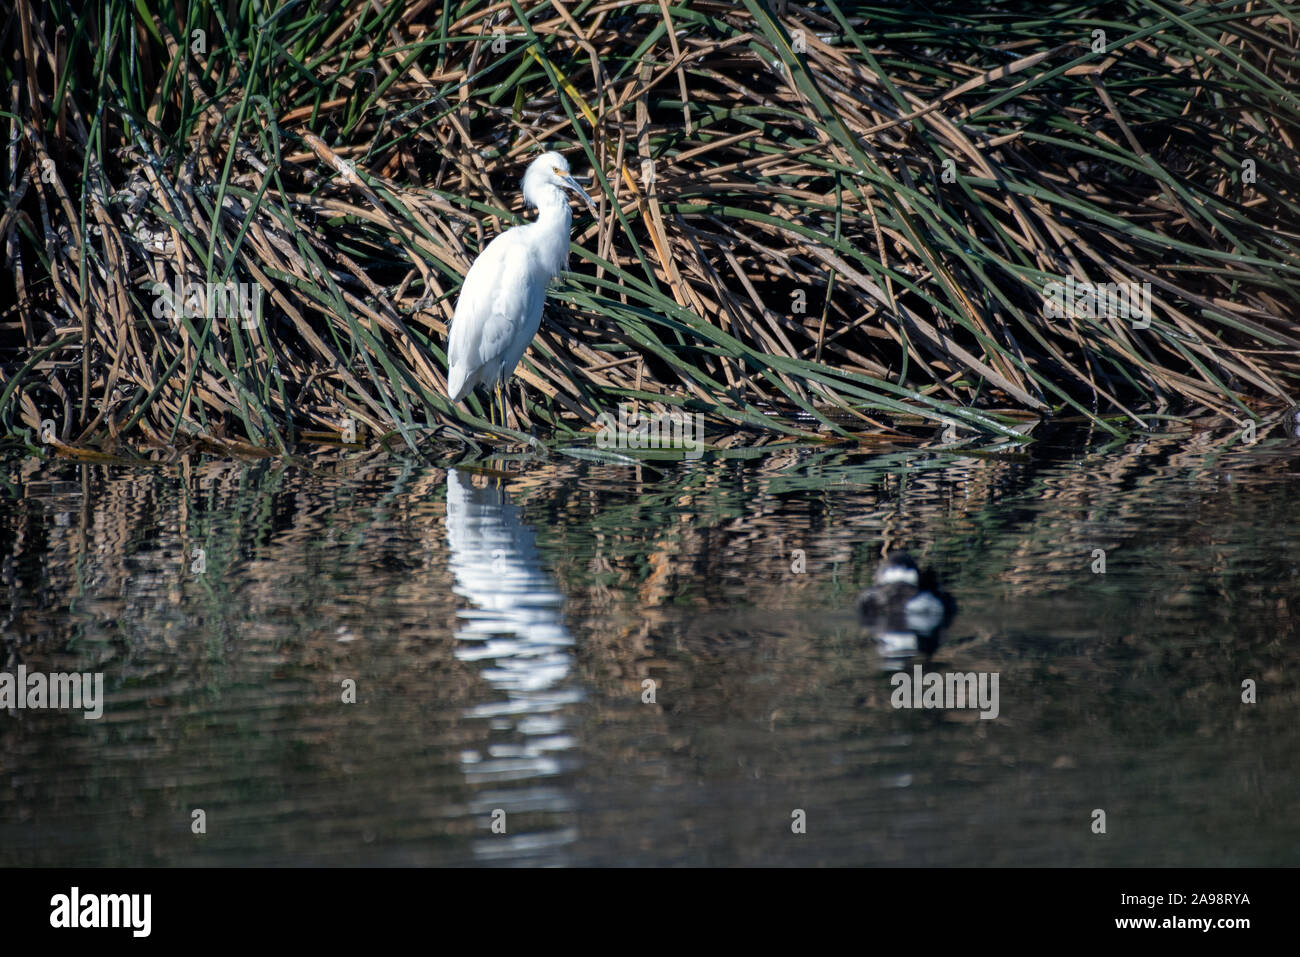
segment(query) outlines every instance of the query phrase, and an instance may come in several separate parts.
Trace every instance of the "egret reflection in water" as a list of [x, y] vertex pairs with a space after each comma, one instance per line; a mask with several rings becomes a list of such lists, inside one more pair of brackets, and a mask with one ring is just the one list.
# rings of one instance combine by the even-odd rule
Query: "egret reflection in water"
[[[464, 750], [460, 760], [468, 781], [485, 787], [477, 793], [471, 810], [485, 819], [496, 809], [550, 813], [571, 811], [573, 803], [561, 789], [536, 783], [559, 775], [570, 766], [574, 744], [565, 707], [582, 697], [573, 682], [572, 638], [562, 619], [564, 597], [541, 567], [533, 529], [523, 521], [520, 507], [510, 504], [505, 490], [496, 479], [452, 468], [447, 473], [446, 528], [455, 593], [471, 605], [457, 611], [457, 658], [481, 664], [480, 675], [502, 695], [468, 710], [467, 716], [488, 721], [490, 732], [485, 750]], [[512, 827], [475, 848], [481, 856], [517, 859], [522, 855], [540, 854], [576, 839], [576, 830], [564, 828], [519, 833]]]

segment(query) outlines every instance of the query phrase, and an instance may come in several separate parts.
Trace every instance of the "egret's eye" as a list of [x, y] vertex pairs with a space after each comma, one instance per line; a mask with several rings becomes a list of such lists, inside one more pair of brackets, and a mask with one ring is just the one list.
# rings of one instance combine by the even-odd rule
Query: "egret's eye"
[[558, 176], [562, 176], [567, 175], [565, 171], [557, 167], [553, 169], [554, 174]]

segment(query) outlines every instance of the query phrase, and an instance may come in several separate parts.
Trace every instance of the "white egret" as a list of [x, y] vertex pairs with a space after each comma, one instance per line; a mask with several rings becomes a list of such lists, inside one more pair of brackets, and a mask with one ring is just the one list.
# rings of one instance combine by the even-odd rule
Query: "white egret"
[[547, 152], [530, 164], [521, 182], [525, 202], [539, 211], [536, 221], [509, 229], [490, 242], [469, 269], [461, 289], [449, 333], [447, 390], [452, 402], [462, 401], [479, 384], [498, 396], [504, 423], [506, 384], [539, 327], [547, 285], [567, 267], [572, 215], [565, 189], [576, 192], [594, 212], [596, 204], [571, 175], [568, 162], [559, 152]]

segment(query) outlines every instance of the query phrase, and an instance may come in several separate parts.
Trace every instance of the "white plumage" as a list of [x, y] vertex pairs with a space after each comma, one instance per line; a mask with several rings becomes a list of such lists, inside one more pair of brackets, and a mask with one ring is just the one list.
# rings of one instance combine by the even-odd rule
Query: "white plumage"
[[503, 389], [539, 327], [547, 286], [567, 265], [572, 213], [564, 189], [573, 190], [595, 211], [591, 198], [571, 176], [567, 160], [559, 153], [548, 151], [530, 164], [521, 183], [524, 200], [539, 211], [536, 221], [511, 228], [490, 242], [472, 265], [461, 288], [449, 334], [448, 357], [448, 396], [457, 403], [480, 385], [494, 392]]

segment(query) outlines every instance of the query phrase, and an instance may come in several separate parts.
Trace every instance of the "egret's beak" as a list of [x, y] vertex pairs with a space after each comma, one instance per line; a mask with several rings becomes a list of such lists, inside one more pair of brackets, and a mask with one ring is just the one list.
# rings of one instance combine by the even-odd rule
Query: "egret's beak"
[[560, 177], [565, 187], [573, 191], [582, 198], [593, 213], [598, 212], [595, 203], [582, 186], [569, 174], [561, 174]]

